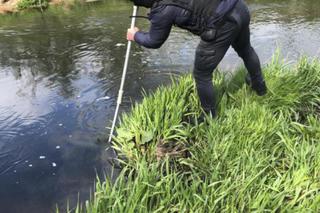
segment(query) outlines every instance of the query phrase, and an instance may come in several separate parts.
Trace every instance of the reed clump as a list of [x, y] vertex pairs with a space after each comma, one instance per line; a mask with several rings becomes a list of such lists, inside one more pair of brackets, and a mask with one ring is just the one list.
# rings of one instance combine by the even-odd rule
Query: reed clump
[[[188, 75], [172, 83], [171, 87], [162, 87], [139, 103], [135, 105], [130, 113], [124, 115], [117, 130], [114, 146], [124, 168], [114, 184], [107, 180], [103, 182], [97, 181], [95, 197], [82, 208], [89, 212], [290, 212], [319, 212], [320, 206], [320, 62], [316, 60], [301, 59], [297, 65], [286, 66], [275, 57], [264, 70], [269, 89], [268, 95], [259, 98], [244, 82], [245, 73], [243, 69], [230, 78], [216, 73], [215, 80], [218, 103], [218, 117], [214, 119], [208, 118], [205, 123], [197, 124], [196, 118], [201, 112], [192, 77]], [[159, 159], [159, 144], [174, 148], [162, 152]], [[171, 157], [169, 152], [178, 150], [188, 153]]]

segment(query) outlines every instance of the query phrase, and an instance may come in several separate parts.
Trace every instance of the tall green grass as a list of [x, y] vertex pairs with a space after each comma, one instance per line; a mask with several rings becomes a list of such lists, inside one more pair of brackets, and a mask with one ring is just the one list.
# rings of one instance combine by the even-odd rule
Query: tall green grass
[[[98, 181], [94, 198], [76, 211], [99, 212], [320, 212], [320, 61], [310, 61], [304, 58], [296, 66], [286, 66], [276, 58], [263, 70], [270, 90], [266, 96], [258, 97], [244, 82], [244, 69], [229, 77], [216, 73], [215, 80], [218, 103], [218, 117], [214, 119], [208, 118], [205, 123], [198, 124], [194, 121], [201, 111], [191, 76], [184, 76], [169, 87], [162, 87], [139, 103], [135, 105], [130, 113], [124, 115], [118, 128], [114, 146], [118, 153], [124, 168], [115, 183]], [[164, 144], [168, 143], [183, 146], [188, 152], [188, 157], [156, 159], [158, 143]]]

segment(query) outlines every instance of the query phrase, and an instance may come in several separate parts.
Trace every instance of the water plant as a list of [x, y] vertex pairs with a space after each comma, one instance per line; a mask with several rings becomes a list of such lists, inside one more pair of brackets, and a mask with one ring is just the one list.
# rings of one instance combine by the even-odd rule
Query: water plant
[[[258, 97], [244, 82], [244, 70], [240, 69], [235, 76], [227, 77], [218, 73], [214, 78], [219, 102], [218, 117], [214, 119], [208, 118], [205, 123], [197, 124], [195, 119], [201, 112], [191, 76], [187, 75], [176, 81], [169, 87], [162, 87], [133, 107], [132, 111], [124, 115], [118, 128], [114, 146], [118, 153], [124, 168], [115, 183], [107, 180], [97, 182], [94, 197], [83, 206], [78, 206], [77, 211], [98, 212], [319, 212], [320, 208], [320, 64], [318, 60], [311, 61], [303, 57], [296, 66], [286, 66], [276, 58], [264, 69], [270, 92], [264, 97]], [[185, 156], [172, 157], [169, 152], [157, 158], [158, 144], [168, 144], [172, 147], [178, 146], [189, 154]]]

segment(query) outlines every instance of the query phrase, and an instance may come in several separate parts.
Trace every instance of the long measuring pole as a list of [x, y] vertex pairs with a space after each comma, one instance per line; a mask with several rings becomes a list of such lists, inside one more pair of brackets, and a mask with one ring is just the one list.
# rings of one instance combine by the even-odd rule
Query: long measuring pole
[[[128, 68], [128, 64], [130, 56], [131, 47], [132, 43], [131, 41], [128, 41], [126, 54], [125, 59], [122, 76], [121, 83], [118, 95], [117, 104], [115, 112], [113, 121], [109, 138], [108, 142], [111, 143], [113, 135], [113, 134], [117, 120], [118, 115], [120, 106], [122, 102], [123, 92], [124, 85], [126, 77], [127, 70]], [[136, 18], [138, 10], [138, 7], [136, 6], [133, 7], [133, 12], [131, 24], [131, 29], [134, 29], [135, 25]]]

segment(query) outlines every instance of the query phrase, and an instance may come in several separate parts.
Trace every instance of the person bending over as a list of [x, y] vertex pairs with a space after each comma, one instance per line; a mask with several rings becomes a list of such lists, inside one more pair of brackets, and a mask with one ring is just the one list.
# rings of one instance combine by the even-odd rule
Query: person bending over
[[214, 89], [212, 81], [212, 76], [213, 72], [223, 58], [230, 46], [232, 46], [239, 56], [243, 59], [245, 66], [248, 71], [247, 82], [250, 82], [251, 88], [260, 96], [267, 94], [267, 88], [263, 76], [259, 59], [250, 42], [250, 32], [249, 28], [250, 20], [250, 14], [247, 6], [243, 0], [131, 0], [135, 5], [150, 8], [149, 19], [151, 23], [149, 32], [141, 32], [138, 28], [128, 29], [127, 35], [127, 39], [135, 42], [147, 48], [159, 48], [167, 39], [173, 26], [185, 29], [196, 35], [200, 36], [201, 40], [196, 50], [193, 74], [196, 84], [197, 92], [203, 109], [205, 113], [214, 117], [216, 114]]

